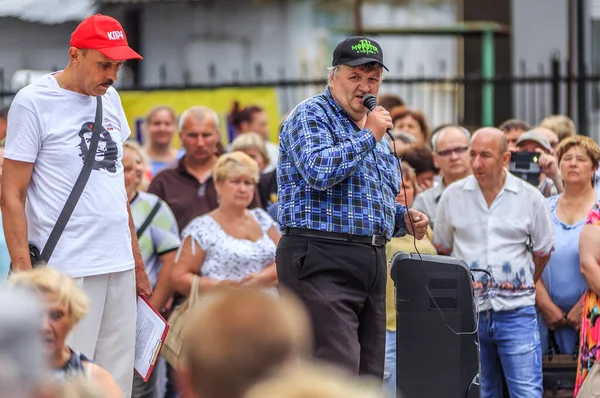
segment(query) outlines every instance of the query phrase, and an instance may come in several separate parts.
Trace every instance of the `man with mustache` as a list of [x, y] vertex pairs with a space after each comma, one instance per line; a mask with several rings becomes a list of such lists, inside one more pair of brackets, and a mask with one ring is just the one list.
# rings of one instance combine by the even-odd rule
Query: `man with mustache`
[[76, 326], [69, 338], [68, 345], [109, 371], [117, 382], [125, 397], [131, 397], [136, 323], [136, 293], [148, 297], [151, 291], [138, 245], [125, 189], [122, 160], [123, 152], [122, 144], [131, 133], [118, 93], [112, 86], [124, 61], [143, 58], [129, 47], [122, 26], [113, 18], [98, 14], [84, 20], [72, 34], [68, 51], [69, 62], [64, 70], [46, 75], [18, 92], [9, 110], [2, 191], [2, 205], [3, 223], [13, 271], [25, 271], [32, 268], [29, 253], [29, 243], [42, 251], [83, 166], [85, 158], [82, 154], [82, 135], [93, 130], [98, 96], [102, 105], [102, 140], [116, 147], [106, 147], [116, 159], [113, 167], [93, 167], [90, 177], [47, 264], [73, 277], [91, 299], [92, 305], [89, 315]]
[[476, 131], [472, 138], [469, 153], [473, 174], [453, 183], [445, 189], [438, 204], [433, 242], [439, 254], [452, 256], [465, 261], [471, 268], [486, 272], [473, 272], [475, 297], [479, 315], [477, 329], [479, 339], [481, 371], [481, 398], [502, 397], [502, 374], [506, 379], [510, 397], [538, 398], [543, 396], [541, 346], [535, 304], [536, 291], [535, 286], [548, 262], [554, 245], [554, 229], [551, 215], [543, 196], [537, 188], [505, 170], [511, 155], [508, 138], [502, 130], [486, 127]]
[[350, 37], [339, 44], [334, 51], [328, 86], [324, 92], [299, 104], [285, 121], [280, 130], [280, 154], [277, 172], [278, 184], [278, 212], [283, 234], [278, 246], [276, 262], [279, 282], [296, 293], [304, 302], [311, 315], [314, 334], [314, 353], [317, 358], [339, 364], [358, 374], [368, 374], [383, 379], [385, 348], [385, 323], [386, 311], [385, 296], [387, 271], [385, 245], [396, 232], [409, 233], [421, 239], [427, 230], [428, 220], [424, 214], [396, 203], [395, 198], [401, 187], [400, 167], [387, 141], [381, 139], [393, 125], [389, 112], [379, 105], [370, 112], [362, 103], [366, 94], [378, 95], [384, 66], [382, 49], [377, 42], [363, 37]]

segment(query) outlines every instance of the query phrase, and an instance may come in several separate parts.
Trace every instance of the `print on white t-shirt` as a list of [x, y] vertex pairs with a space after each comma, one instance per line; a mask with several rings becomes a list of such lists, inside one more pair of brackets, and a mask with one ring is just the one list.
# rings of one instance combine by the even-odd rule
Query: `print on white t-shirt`
[[[99, 170], [103, 169], [112, 173], [116, 172], [118, 161], [118, 149], [117, 145], [109, 133], [103, 126], [98, 143], [98, 147], [93, 168], [95, 170]], [[88, 153], [93, 132], [94, 123], [84, 123], [81, 128], [78, 134], [81, 140], [79, 146], [82, 163], [84, 163]]]
[[[61, 88], [52, 74], [48, 74], [18, 92], [10, 106], [5, 153], [5, 158], [13, 160], [34, 163], [33, 173], [27, 194], [26, 209], [29, 242], [42, 249], [50, 234], [82, 168], [89, 146], [96, 113], [96, 98]], [[131, 134], [118, 93], [112, 88], [102, 97], [103, 111], [103, 126], [93, 169], [86, 186], [48, 264], [74, 277], [79, 277], [125, 271], [133, 268], [133, 261], [122, 162], [122, 144]]]

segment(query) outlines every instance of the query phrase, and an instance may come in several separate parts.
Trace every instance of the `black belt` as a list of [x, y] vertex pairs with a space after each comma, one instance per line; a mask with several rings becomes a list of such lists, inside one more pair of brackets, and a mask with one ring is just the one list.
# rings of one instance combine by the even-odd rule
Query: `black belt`
[[326, 239], [338, 241], [361, 243], [379, 247], [380, 246], [385, 246], [387, 242], [386, 238], [380, 235], [366, 236], [321, 231], [317, 230], [288, 227], [284, 227], [283, 232], [283, 236], [295, 236]]

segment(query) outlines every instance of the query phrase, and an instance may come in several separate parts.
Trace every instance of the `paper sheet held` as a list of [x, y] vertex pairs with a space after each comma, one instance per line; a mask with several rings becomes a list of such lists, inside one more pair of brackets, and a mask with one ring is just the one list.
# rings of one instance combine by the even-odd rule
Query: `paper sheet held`
[[162, 316], [142, 297], [138, 295], [137, 306], [137, 314], [136, 333], [135, 356], [134, 368], [145, 381], [149, 378], [159, 355], [163, 343], [168, 331], [168, 324]]

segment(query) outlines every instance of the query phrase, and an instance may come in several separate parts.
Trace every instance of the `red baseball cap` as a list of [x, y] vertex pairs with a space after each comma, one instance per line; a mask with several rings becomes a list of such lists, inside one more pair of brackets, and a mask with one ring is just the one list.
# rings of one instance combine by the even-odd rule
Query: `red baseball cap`
[[143, 59], [143, 57], [129, 47], [124, 31], [120, 23], [114, 18], [101, 14], [97, 14], [82, 21], [71, 35], [70, 46], [82, 49], [93, 49], [98, 51], [107, 57], [114, 60]]

